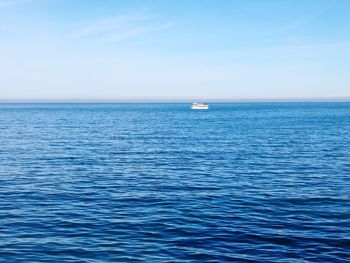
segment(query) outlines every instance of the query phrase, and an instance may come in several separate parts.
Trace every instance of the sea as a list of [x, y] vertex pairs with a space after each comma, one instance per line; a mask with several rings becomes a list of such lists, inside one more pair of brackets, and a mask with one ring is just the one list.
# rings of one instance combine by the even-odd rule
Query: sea
[[208, 110], [190, 110], [190, 104], [182, 103], [153, 104], [149, 103], [76, 103], [0, 104], [0, 262], [218, 262], [350, 262], [350, 103], [267, 103], [211, 103]]

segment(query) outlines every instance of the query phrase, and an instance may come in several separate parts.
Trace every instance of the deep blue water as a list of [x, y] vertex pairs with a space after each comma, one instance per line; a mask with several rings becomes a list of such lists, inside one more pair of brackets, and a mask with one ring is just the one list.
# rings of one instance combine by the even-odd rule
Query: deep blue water
[[0, 262], [282, 262], [350, 262], [350, 103], [237, 103], [233, 104], [211, 104], [209, 111], [191, 111], [188, 104], [0, 104]]

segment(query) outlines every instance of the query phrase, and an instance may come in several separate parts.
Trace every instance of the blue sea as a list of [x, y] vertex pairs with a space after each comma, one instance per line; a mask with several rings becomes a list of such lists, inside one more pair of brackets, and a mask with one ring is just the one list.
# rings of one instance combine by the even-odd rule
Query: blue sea
[[211, 104], [208, 111], [192, 111], [189, 104], [0, 104], [0, 262], [258, 262], [350, 262], [350, 103], [249, 103]]

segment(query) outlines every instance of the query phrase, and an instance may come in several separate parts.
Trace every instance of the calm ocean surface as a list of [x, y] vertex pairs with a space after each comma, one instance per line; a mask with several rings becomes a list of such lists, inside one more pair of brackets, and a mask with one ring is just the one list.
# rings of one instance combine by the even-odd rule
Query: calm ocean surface
[[209, 111], [192, 111], [189, 104], [0, 104], [0, 262], [286, 262], [350, 262], [350, 103], [236, 103], [232, 104], [211, 104]]

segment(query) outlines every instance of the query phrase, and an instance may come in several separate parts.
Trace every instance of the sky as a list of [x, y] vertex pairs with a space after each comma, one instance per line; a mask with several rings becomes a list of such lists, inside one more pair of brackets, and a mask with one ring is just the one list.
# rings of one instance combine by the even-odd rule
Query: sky
[[152, 101], [211, 100], [242, 100], [350, 98], [350, 0], [172, 0], [0, 0], [0, 100], [148, 100]]

